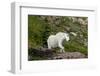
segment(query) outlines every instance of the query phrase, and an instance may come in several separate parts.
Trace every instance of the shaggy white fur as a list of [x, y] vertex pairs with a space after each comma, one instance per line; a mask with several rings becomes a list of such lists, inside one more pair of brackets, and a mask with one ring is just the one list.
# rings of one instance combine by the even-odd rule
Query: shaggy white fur
[[69, 34], [67, 33], [59, 32], [55, 35], [50, 35], [47, 41], [48, 45], [49, 50], [50, 49], [52, 48], [59, 47], [60, 48], [60, 52], [65, 52], [64, 49], [63, 45], [62, 44], [63, 40], [66, 39], [66, 41], [69, 41]]

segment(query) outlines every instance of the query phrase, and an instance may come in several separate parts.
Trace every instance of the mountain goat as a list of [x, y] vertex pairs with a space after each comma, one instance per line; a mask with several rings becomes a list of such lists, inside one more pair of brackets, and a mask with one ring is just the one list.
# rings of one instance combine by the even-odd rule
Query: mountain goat
[[57, 47], [61, 48], [60, 49], [60, 52], [65, 52], [64, 49], [64, 45], [63, 47], [62, 43], [64, 40], [69, 41], [69, 34], [67, 33], [59, 32], [55, 35], [50, 35], [47, 41], [48, 45], [48, 48], [51, 49]]

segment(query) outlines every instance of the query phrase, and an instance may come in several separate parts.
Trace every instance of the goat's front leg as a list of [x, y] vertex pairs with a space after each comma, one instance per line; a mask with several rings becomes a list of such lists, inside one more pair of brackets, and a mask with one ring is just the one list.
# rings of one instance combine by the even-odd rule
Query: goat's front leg
[[62, 42], [59, 42], [60, 53], [61, 52], [65, 52], [64, 49], [63, 45], [62, 47]]

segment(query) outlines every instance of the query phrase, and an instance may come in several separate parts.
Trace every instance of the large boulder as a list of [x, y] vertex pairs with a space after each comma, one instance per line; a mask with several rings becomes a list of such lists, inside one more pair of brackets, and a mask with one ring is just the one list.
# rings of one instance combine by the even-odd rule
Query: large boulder
[[37, 49], [33, 48], [29, 50], [29, 55], [33, 56], [46, 57], [52, 57], [54, 52], [56, 52], [52, 49], [44, 48]]
[[60, 53], [53, 57], [51, 58], [56, 59], [77, 59], [82, 58], [86, 58], [88, 57], [83, 54], [79, 52], [66, 52], [64, 53]]

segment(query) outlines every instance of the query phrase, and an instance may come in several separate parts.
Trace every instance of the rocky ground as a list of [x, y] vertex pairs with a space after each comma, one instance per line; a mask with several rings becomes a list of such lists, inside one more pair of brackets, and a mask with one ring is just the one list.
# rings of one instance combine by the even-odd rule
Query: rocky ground
[[59, 53], [52, 57], [52, 59], [75, 59], [82, 58], [86, 58], [88, 57], [83, 54], [79, 52], [66, 52], [64, 53]]
[[[58, 52], [55, 52], [55, 50], [47, 49], [39, 49], [41, 50], [37, 49], [32, 49], [34, 50], [30, 53], [32, 54], [29, 54], [28, 60], [38, 60], [33, 58], [36, 57], [34, 58], [39, 57], [43, 60], [44, 60], [47, 59], [45, 60], [49, 60], [62, 59], [76, 59], [83, 58], [87, 58], [87, 56], [79, 52], [66, 52], [62, 53]], [[43, 59], [42, 58], [43, 58], [45, 59]]]

